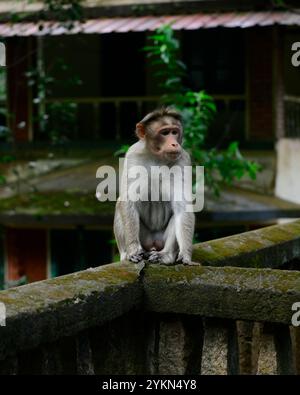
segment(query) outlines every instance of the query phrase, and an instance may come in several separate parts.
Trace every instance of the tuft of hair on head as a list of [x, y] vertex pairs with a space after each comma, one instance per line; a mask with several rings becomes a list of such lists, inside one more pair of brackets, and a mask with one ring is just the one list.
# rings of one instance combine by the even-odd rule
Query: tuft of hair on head
[[149, 124], [164, 117], [169, 116], [167, 117], [172, 117], [180, 122], [182, 122], [182, 118], [180, 113], [175, 109], [174, 108], [170, 106], [166, 107], [165, 106], [160, 108], [153, 111], [145, 116], [141, 121], [137, 123], [135, 133], [139, 139], [144, 138], [146, 133], [146, 130]]
[[163, 106], [153, 111], [145, 116], [139, 123], [145, 126], [152, 122], [157, 120], [166, 116], [172, 117], [177, 120], [181, 122], [182, 121], [182, 117], [180, 113], [174, 108], [170, 106]]

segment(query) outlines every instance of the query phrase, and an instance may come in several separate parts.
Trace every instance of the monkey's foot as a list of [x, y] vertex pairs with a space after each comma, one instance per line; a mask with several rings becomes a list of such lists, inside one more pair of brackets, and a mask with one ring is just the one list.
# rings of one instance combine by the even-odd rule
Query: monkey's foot
[[174, 264], [175, 258], [174, 254], [167, 253], [159, 251], [153, 251], [151, 252], [150, 252], [147, 259], [148, 259], [148, 262], [153, 263], [161, 264], [172, 265]]
[[184, 256], [183, 254], [179, 253], [179, 254], [176, 261], [178, 263], [180, 263], [184, 265], [197, 265], [197, 263], [191, 261], [191, 258], [188, 256]]
[[150, 256], [151, 252], [147, 251], [145, 252], [143, 252], [143, 258], [144, 260], [148, 260], [149, 256]]
[[130, 255], [129, 255], [127, 259], [130, 261], [134, 263], [137, 263], [143, 260], [144, 259], [143, 252], [137, 252], [137, 253]]
[[160, 253], [156, 251], [152, 251], [147, 254], [147, 260], [151, 263], [160, 263], [161, 258], [161, 254]]

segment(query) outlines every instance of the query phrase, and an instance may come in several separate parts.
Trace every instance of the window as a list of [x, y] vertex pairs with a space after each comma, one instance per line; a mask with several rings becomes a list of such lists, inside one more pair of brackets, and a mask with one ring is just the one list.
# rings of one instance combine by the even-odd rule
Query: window
[[195, 91], [204, 90], [211, 95], [216, 97], [217, 114], [210, 128], [206, 142], [208, 146], [217, 146], [220, 148], [227, 146], [230, 141], [237, 140], [242, 143], [245, 141], [245, 116], [246, 110], [244, 94], [245, 94], [245, 41], [244, 34], [241, 30], [235, 29], [204, 29], [196, 31], [184, 31], [182, 34], [183, 61], [187, 66], [188, 74], [185, 83], [189, 88]]
[[204, 89], [211, 94], [243, 94], [245, 91], [245, 57], [244, 34], [240, 30], [220, 29], [204, 29], [196, 31], [184, 31], [182, 36], [183, 60], [188, 69], [188, 79], [187, 84], [194, 90], [199, 90]]

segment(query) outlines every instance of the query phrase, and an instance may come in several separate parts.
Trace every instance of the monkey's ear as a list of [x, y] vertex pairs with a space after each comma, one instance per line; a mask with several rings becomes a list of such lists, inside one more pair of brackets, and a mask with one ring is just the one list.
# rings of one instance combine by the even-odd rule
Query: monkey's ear
[[139, 139], [143, 139], [144, 138], [146, 133], [144, 125], [141, 123], [137, 123], [136, 126], [136, 134]]

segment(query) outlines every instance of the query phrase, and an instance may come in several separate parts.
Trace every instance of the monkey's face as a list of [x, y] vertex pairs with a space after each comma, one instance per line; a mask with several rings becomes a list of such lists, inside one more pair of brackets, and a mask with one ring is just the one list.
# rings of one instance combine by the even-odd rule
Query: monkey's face
[[151, 154], [160, 159], [169, 163], [174, 162], [180, 158], [182, 150], [181, 146], [182, 142], [182, 127], [181, 123], [177, 120], [171, 117], [164, 117], [164, 118], [150, 123], [146, 128], [146, 132], [144, 136], [145, 141], [147, 147], [151, 153]]

